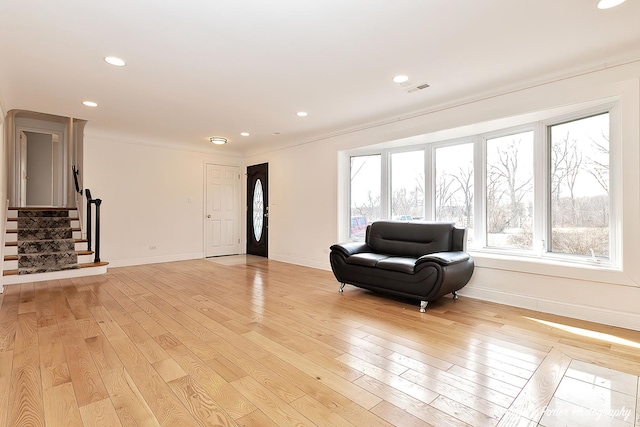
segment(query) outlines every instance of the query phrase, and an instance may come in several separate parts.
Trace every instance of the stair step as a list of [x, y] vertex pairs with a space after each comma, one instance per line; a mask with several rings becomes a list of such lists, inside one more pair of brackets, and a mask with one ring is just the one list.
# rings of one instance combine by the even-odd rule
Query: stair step
[[[109, 264], [108, 262], [93, 262], [89, 263], [85, 263], [79, 264], [80, 269], [81, 268], [87, 268], [105, 266]], [[18, 271], [17, 269], [14, 269], [10, 270], [4, 270], [3, 275], [6, 276], [11, 276], [18, 275]]]
[[31, 210], [36, 211], [44, 211], [48, 210], [53, 211], [77, 211], [77, 207], [9, 207], [8, 210], [15, 211], [21, 211], [19, 210], [27, 211]]
[[[78, 250], [74, 251], [76, 252], [78, 256], [86, 255], [90, 255], [94, 254], [94, 251], [84, 250]], [[4, 261], [14, 261], [18, 260], [18, 255], [5, 255], [4, 257]]]
[[[16, 229], [6, 229], [6, 233], [16, 233], [17, 235], [18, 230]], [[73, 231], [71, 232], [80, 232], [81, 230], [81, 228], [79, 227], [74, 227], [70, 229]]]
[[[89, 241], [86, 239], [74, 239], [75, 243], [83, 243]], [[19, 242], [7, 242], [6, 241], [5, 246], [17, 246], [17, 243]]]

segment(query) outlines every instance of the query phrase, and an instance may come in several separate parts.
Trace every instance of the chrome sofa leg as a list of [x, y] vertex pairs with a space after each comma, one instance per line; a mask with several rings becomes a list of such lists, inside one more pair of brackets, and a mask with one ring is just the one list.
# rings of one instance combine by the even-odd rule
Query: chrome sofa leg
[[340, 293], [342, 293], [344, 288], [346, 284], [347, 283], [341, 283], [339, 290]]
[[454, 300], [458, 300], [459, 298], [457, 291], [453, 291], [455, 292], [452, 292], [453, 298]]
[[426, 312], [426, 308], [428, 304], [428, 301], [421, 301], [420, 304], [420, 312], [422, 313]]

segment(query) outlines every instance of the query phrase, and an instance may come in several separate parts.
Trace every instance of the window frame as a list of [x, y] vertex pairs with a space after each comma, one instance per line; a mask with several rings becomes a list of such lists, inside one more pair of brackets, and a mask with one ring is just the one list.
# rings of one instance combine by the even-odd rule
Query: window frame
[[385, 211], [385, 202], [384, 202], [386, 195], [383, 191], [387, 177], [388, 170], [385, 166], [386, 158], [387, 154], [382, 150], [366, 150], [352, 153], [349, 153], [346, 158], [348, 183], [347, 185], [346, 198], [346, 218], [344, 222], [345, 226], [343, 232], [346, 232], [347, 240], [352, 241], [358, 241], [351, 236], [351, 229], [352, 203], [351, 194], [352, 190], [351, 183], [351, 159], [354, 157], [380, 156], [381, 179], [380, 200], [381, 198], [380, 214], [381, 218], [386, 218], [389, 216]]
[[[472, 145], [472, 161], [474, 166], [473, 179], [474, 190], [473, 211], [473, 218], [474, 224], [473, 235], [469, 235], [466, 243], [469, 249], [474, 248], [478, 245], [478, 241], [479, 230], [476, 226], [478, 207], [478, 199], [477, 201], [475, 190], [479, 184], [479, 179], [478, 171], [476, 167], [479, 150], [479, 135], [470, 135], [470, 136], [430, 143], [425, 150], [430, 152], [431, 177], [431, 181], [429, 190], [430, 194], [430, 216], [428, 217], [430, 221], [436, 221], [436, 192], [435, 188], [436, 180], [436, 153], [437, 149], [470, 144]], [[484, 223], [484, 218], [481, 219]]]
[[[536, 159], [535, 155], [537, 142], [540, 137], [540, 128], [535, 122], [522, 125], [506, 128], [484, 133], [478, 136], [479, 141], [480, 161], [480, 179], [483, 192], [480, 202], [481, 216], [481, 224], [478, 231], [482, 234], [477, 241], [480, 250], [487, 253], [505, 254], [530, 257], [535, 255], [536, 249], [536, 234], [536, 200], [537, 180], [539, 179], [536, 173]], [[533, 244], [531, 249], [505, 248], [492, 246], [488, 246], [487, 229], [487, 175], [488, 171], [487, 162], [487, 144], [489, 140], [493, 139], [517, 134], [527, 132], [533, 132], [532, 162], [533, 180], [533, 199], [532, 238]]]
[[[389, 197], [392, 197], [392, 186], [393, 184], [392, 179], [393, 171], [392, 158], [394, 154], [400, 154], [410, 152], [423, 151], [424, 182], [423, 180], [424, 192], [423, 218], [426, 220], [430, 220], [427, 215], [429, 202], [428, 204], [428, 184], [429, 180], [427, 177], [427, 159], [428, 161], [427, 151], [430, 151], [427, 144], [407, 146], [390, 150], [386, 150], [387, 164], [388, 178], [386, 183], [387, 187], [387, 193]], [[388, 218], [392, 218], [392, 204], [390, 198], [387, 202], [388, 206], [388, 212], [386, 216]]]
[[[622, 270], [622, 163], [620, 98], [609, 98], [600, 102], [593, 101], [590, 108], [566, 107], [564, 114], [552, 114], [550, 109], [523, 116], [523, 123], [515, 126], [496, 127], [495, 129], [450, 139], [434, 140], [426, 135], [412, 137], [407, 145], [398, 145], [401, 141], [393, 141], [393, 148], [375, 148], [365, 147], [341, 152], [346, 160], [346, 177], [350, 177], [350, 158], [356, 156], [381, 155], [381, 218], [391, 218], [391, 154], [423, 150], [425, 171], [424, 176], [425, 193], [424, 218], [428, 221], [435, 220], [436, 149], [445, 147], [472, 143], [473, 149], [474, 184], [473, 220], [474, 228], [473, 243], [468, 250], [477, 256], [518, 261], [535, 260], [539, 262], [589, 268]], [[609, 226], [609, 260], [599, 259], [594, 260], [585, 256], [549, 252], [550, 218], [550, 151], [549, 132], [550, 126], [585, 118], [609, 112], [609, 207], [610, 211]], [[532, 249], [488, 247], [486, 235], [487, 221], [486, 208], [487, 140], [529, 131], [533, 131], [533, 245]], [[351, 187], [347, 184], [347, 210], [340, 224], [350, 224]], [[348, 226], [342, 228], [341, 236], [349, 236]], [[475, 128], [485, 130], [485, 126], [479, 125]]]
[[[543, 247], [541, 257], [547, 259], [555, 261], [568, 261], [579, 264], [600, 265], [604, 267], [619, 268], [621, 261], [621, 253], [622, 238], [620, 226], [622, 219], [620, 215], [622, 208], [621, 185], [621, 171], [620, 144], [619, 135], [616, 130], [620, 119], [620, 102], [612, 102], [547, 119], [541, 122], [544, 128], [543, 133], [543, 144], [545, 152], [545, 184], [544, 205], [545, 209], [544, 228], [541, 237]], [[551, 191], [550, 186], [551, 176], [551, 126], [558, 125], [592, 117], [609, 113], [609, 206], [609, 259], [590, 258], [583, 255], [568, 254], [550, 251], [552, 227], [551, 222]]]

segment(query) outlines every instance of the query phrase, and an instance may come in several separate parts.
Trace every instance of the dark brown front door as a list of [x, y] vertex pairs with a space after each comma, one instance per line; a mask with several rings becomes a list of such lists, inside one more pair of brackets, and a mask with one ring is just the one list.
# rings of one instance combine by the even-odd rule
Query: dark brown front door
[[247, 167], [247, 254], [268, 257], [268, 222], [269, 218], [268, 195], [268, 163]]

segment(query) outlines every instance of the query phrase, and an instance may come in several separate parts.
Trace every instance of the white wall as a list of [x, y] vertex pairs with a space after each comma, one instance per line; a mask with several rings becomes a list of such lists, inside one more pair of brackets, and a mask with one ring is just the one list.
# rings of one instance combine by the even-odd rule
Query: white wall
[[[198, 258], [204, 257], [204, 166], [206, 162], [231, 165], [242, 165], [242, 159], [168, 148], [162, 148], [92, 137], [87, 131], [84, 141], [84, 187], [90, 189], [93, 197], [102, 199], [101, 212], [101, 260], [109, 262], [111, 266], [120, 266]], [[187, 202], [192, 197], [192, 203]]]
[[337, 198], [336, 194], [337, 178], [337, 156], [335, 148], [328, 144], [310, 144], [300, 147], [296, 147], [246, 159], [248, 166], [261, 163], [269, 162], [269, 258], [291, 263], [326, 269], [328, 268], [328, 248], [337, 241]]
[[436, 140], [449, 129], [560, 107], [614, 97], [618, 98], [623, 112], [620, 127], [622, 143], [622, 165], [623, 233], [621, 237], [623, 254], [621, 271], [600, 271], [568, 265], [551, 265], [518, 260], [498, 259], [479, 254], [475, 257], [477, 268], [470, 284], [461, 291], [463, 295], [640, 330], [640, 264], [637, 260], [640, 255], [640, 173], [640, 62], [592, 72], [479, 100], [467, 100], [456, 106], [448, 106], [407, 119], [287, 149], [247, 157], [247, 164], [269, 162], [271, 199], [270, 224], [270, 258], [326, 269], [330, 269], [326, 248], [338, 239], [338, 207], [341, 199], [339, 175], [342, 151], [422, 135], [416, 141]]

